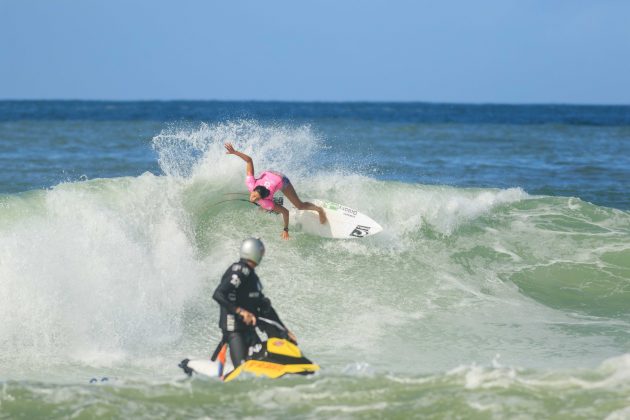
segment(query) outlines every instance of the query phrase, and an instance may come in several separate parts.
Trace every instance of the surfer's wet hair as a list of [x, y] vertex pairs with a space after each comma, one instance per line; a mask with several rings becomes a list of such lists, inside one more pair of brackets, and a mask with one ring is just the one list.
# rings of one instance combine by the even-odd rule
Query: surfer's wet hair
[[260, 197], [264, 199], [265, 198], [269, 196], [270, 192], [268, 189], [263, 186], [258, 185], [260, 186], [255, 187], [253, 191], [255, 191], [259, 193]]

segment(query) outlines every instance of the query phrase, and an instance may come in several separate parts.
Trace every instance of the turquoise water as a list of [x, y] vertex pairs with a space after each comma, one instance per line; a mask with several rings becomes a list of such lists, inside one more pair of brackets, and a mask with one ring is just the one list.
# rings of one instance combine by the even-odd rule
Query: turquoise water
[[[81, 115], [75, 103], [21, 103], [36, 110], [27, 115], [3, 114], [0, 124], [3, 164], [14, 169], [2, 175], [0, 204], [0, 418], [254, 417], [591, 418], [621, 419], [630, 417], [630, 214], [625, 189], [629, 143], [627, 113], [599, 108], [501, 108], [488, 117], [486, 107], [443, 110], [420, 104], [411, 116], [406, 104], [380, 113], [375, 105], [311, 105], [320, 111], [295, 111], [290, 105], [232, 104], [233, 109], [200, 117], [212, 104], [199, 103], [194, 116], [174, 118], [182, 104], [149, 103], [111, 116], [91, 102]], [[184, 357], [207, 357], [218, 339], [218, 307], [210, 298], [222, 272], [235, 258], [239, 242], [248, 235], [261, 235], [269, 250], [258, 272], [275, 307], [297, 336], [305, 354], [323, 367], [321, 372], [309, 378], [239, 380], [229, 384], [185, 377], [176, 364]], [[245, 202], [214, 205], [228, 193], [243, 191], [243, 163], [221, 150], [228, 139], [253, 156], [258, 169], [275, 168], [288, 174], [301, 195], [345, 203], [370, 215], [382, 225], [385, 232], [367, 240], [335, 241], [294, 233], [290, 242], [280, 240], [280, 218], [252, 210]], [[422, 122], [422, 109], [434, 119]]]

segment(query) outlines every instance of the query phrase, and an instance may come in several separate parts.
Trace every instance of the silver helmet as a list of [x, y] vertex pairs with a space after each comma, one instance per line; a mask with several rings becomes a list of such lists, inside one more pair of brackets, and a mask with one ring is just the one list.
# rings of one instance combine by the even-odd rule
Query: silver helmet
[[264, 255], [265, 251], [264, 245], [260, 239], [256, 238], [249, 238], [244, 240], [241, 246], [240, 251], [240, 257], [243, 259], [250, 260], [259, 265]]

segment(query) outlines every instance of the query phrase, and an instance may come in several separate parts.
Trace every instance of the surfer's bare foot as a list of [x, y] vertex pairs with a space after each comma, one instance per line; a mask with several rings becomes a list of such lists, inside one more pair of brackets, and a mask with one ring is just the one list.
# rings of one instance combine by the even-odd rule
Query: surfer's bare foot
[[318, 210], [320, 223], [323, 224], [324, 224], [327, 222], [327, 218], [325, 213], [323, 209], [320, 207]]

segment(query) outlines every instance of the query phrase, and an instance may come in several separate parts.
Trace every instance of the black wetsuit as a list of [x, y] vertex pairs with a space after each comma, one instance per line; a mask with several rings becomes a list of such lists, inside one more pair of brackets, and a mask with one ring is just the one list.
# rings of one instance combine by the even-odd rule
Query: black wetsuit
[[[247, 310], [257, 317], [262, 316], [277, 322], [284, 326], [272, 306], [270, 300], [265, 297], [262, 292], [262, 286], [258, 277], [253, 268], [249, 267], [243, 259], [229, 267], [223, 276], [219, 285], [214, 292], [213, 299], [220, 304], [220, 315], [219, 326], [223, 332], [223, 341], [228, 344], [232, 361], [235, 367], [241, 364], [247, 357], [248, 348], [260, 342], [255, 327], [246, 325], [240, 315], [236, 314], [237, 307]], [[256, 325], [270, 336], [281, 336], [281, 332], [276, 328], [260, 322]]]

